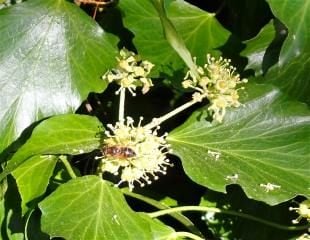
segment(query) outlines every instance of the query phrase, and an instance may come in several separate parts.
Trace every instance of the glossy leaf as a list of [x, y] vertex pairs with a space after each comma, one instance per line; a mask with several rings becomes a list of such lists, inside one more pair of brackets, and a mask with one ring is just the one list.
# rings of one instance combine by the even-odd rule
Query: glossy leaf
[[45, 192], [57, 161], [57, 157], [49, 155], [45, 155], [41, 156], [37, 155], [32, 157], [18, 167], [12, 174], [15, 178], [22, 201], [22, 213], [25, 214], [29, 207], [34, 207], [32, 206], [28, 206], [29, 203], [39, 197]]
[[168, 140], [174, 151], [181, 159], [186, 173], [196, 182], [217, 191], [225, 192], [225, 186], [234, 183], [240, 184], [249, 197], [266, 202], [273, 205], [292, 198], [297, 195], [310, 196], [309, 184], [310, 178], [309, 174], [310, 168], [310, 151], [309, 147], [310, 141], [310, 112], [303, 104], [288, 101], [278, 89], [263, 85], [253, 85], [247, 84], [245, 92], [246, 99], [242, 100], [244, 106], [228, 111], [222, 124], [207, 122], [199, 112], [195, 112], [186, 123], [175, 130], [169, 135]]
[[310, 34], [309, 30], [310, 24], [310, 4], [308, 1], [300, 0], [267, 0], [272, 10], [273, 14], [283, 22], [288, 28], [288, 37], [284, 44], [280, 57], [279, 61], [280, 61], [279, 65], [284, 65], [289, 62], [294, 58], [304, 53], [309, 48]]
[[191, 54], [185, 45], [184, 41], [183, 40], [177, 32], [173, 24], [167, 16], [165, 8], [164, 0], [160, 1], [156, 0], [152, 0], [153, 5], [155, 8], [157, 12], [161, 22], [163, 30], [164, 35], [167, 41], [170, 45], [178, 54], [190, 70], [196, 77], [199, 77], [199, 73], [197, 72], [197, 68], [193, 58]]
[[53, 117], [44, 121], [35, 128], [30, 138], [13, 156], [8, 162], [8, 164], [4, 170], [0, 175], [0, 180], [2, 180], [5, 176], [9, 174], [25, 161], [36, 155], [67, 154], [76, 155], [92, 151], [95, 149], [99, 148], [100, 142], [100, 133], [102, 130], [102, 125], [97, 118], [83, 115], [66, 114], [68, 115], [61, 115]]
[[[177, 70], [183, 69], [185, 66], [182, 60], [165, 39], [159, 17], [151, 1], [145, 0], [129, 1], [131, 0], [121, 0], [119, 6], [124, 13], [124, 24], [135, 34], [134, 41], [136, 47], [139, 53], [145, 58], [153, 62], [158, 67], [157, 70], [166, 74], [171, 74]], [[195, 58], [196, 56], [198, 63], [204, 62], [207, 52], [217, 53], [216, 49], [224, 44], [228, 37], [229, 33], [219, 24], [214, 15], [204, 11], [182, 0], [170, 2], [166, 9], [168, 17], [171, 20], [177, 31], [183, 38], [187, 47]], [[155, 48], [157, 50], [155, 55], [154, 53]]]
[[116, 39], [102, 30], [95, 22], [75, 5], [64, 0], [32, 0], [4, 9], [0, 11], [0, 86], [2, 93], [0, 100], [0, 152], [13, 142], [20, 134], [26, 128], [32, 123], [45, 117], [58, 114], [74, 112], [90, 92], [102, 92], [107, 85], [101, 80], [101, 75], [110, 67], [114, 65], [116, 52]]
[[272, 21], [267, 24], [267, 25], [263, 27], [259, 34], [255, 37], [249, 40], [244, 42], [247, 45], [245, 50], [241, 52], [241, 55], [246, 56], [248, 59], [247, 69], [252, 69], [254, 70], [256, 74], [263, 74], [263, 65], [264, 59], [266, 55], [266, 51], [268, 47], [271, 43], [274, 38], [276, 33], [275, 32], [273, 21]]
[[310, 77], [309, 73], [310, 65], [310, 8], [310, 2], [302, 0], [268, 0], [269, 3], [274, 15], [284, 23], [288, 29], [288, 36], [284, 43], [280, 54], [278, 63], [274, 67], [265, 77], [265, 81], [273, 83], [283, 89], [291, 95], [310, 104], [310, 97], [309, 93], [310, 89]]
[[143, 239], [147, 240], [152, 239], [167, 239], [168, 235], [174, 232], [172, 229], [163, 225], [141, 213], [136, 213], [130, 209], [120, 191], [103, 180], [96, 176], [87, 176], [72, 180], [61, 186], [51, 195], [39, 204], [42, 214], [42, 226], [43, 230], [52, 236], [61, 236], [67, 240], [92, 239], [113, 240], [126, 239], [130, 240]]

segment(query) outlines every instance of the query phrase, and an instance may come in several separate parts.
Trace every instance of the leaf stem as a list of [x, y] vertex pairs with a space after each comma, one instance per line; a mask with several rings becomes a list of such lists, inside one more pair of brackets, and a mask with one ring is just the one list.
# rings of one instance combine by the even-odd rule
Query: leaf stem
[[72, 168], [67, 158], [67, 156], [63, 156], [63, 155], [58, 158], [61, 160], [65, 167], [68, 173], [72, 179], [78, 178], [77, 177]]
[[30, 219], [34, 211], [34, 209], [32, 209], [29, 213], [26, 219], [25, 225], [24, 228], [24, 232], [25, 240], [29, 240], [28, 237], [28, 229], [29, 225], [28, 227]]
[[[121, 191], [126, 195], [144, 202], [158, 209], [167, 209], [170, 207], [158, 201], [148, 197], [147, 196], [136, 193], [130, 191], [126, 188], [122, 188]], [[189, 231], [197, 235], [201, 235], [202, 237], [202, 234], [190, 220], [185, 216], [181, 213], [177, 212], [173, 213], [171, 213], [170, 216], [185, 226], [188, 230]]]
[[168, 42], [171, 46], [178, 54], [196, 77], [197, 78], [199, 78], [199, 76], [195, 62], [194, 62], [190, 52], [186, 46], [183, 39], [182, 38], [178, 33], [176, 29], [173, 24], [167, 16], [163, 0], [151, 0], [151, 1], [159, 16], [163, 29], [164, 35]]
[[180, 236], [180, 238], [185, 237], [196, 240], [204, 240], [204, 239], [194, 234], [187, 232], [175, 232], [171, 234], [168, 237], [168, 239], [178, 239]]
[[230, 210], [224, 210], [217, 208], [212, 207], [196, 206], [181, 206], [183, 207], [178, 207], [162, 210], [157, 211], [152, 213], [148, 213], [148, 214], [151, 218], [155, 218], [164, 215], [182, 211], [195, 211], [210, 212], [219, 213], [241, 217], [246, 219], [254, 221], [276, 228], [283, 230], [292, 231], [297, 231], [304, 230], [309, 228], [309, 225], [299, 226], [286, 226], [279, 224], [266, 220], [244, 213], [234, 211]]
[[119, 110], [119, 122], [124, 122], [125, 105], [125, 93], [126, 89], [124, 88], [120, 90], [120, 95]]
[[[201, 100], [193, 99], [192, 100], [182, 105], [177, 108], [166, 114], [161, 117], [157, 118], [153, 118], [153, 120], [144, 127], [150, 129], [151, 129], [159, 125], [163, 122], [184, 110], [190, 107], [196, 103], [200, 101]], [[204, 95], [200, 96], [203, 98], [206, 97], [205, 93]]]

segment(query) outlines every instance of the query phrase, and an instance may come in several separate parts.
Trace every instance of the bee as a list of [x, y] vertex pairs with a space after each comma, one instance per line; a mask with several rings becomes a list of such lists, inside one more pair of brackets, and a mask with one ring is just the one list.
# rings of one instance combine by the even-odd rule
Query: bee
[[136, 153], [131, 148], [127, 147], [119, 146], [116, 145], [112, 146], [106, 146], [102, 147], [101, 151], [104, 156], [116, 158], [122, 159], [126, 159], [131, 158], [136, 156]]

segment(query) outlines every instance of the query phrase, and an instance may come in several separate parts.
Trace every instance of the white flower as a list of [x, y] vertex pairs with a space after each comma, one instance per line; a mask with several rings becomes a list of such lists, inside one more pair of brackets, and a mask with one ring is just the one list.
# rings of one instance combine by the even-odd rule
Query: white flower
[[[199, 77], [195, 76], [191, 71], [188, 71], [186, 75], [182, 84], [184, 88], [191, 88], [196, 91], [194, 94], [200, 93], [200, 96], [204, 98], [207, 97], [211, 103], [208, 109], [211, 113], [212, 111], [213, 118], [219, 122], [222, 122], [226, 112], [226, 107], [237, 107], [241, 105], [239, 99], [238, 90], [243, 88], [236, 89], [237, 85], [243, 83], [247, 82], [246, 78], [241, 80], [239, 74], [235, 73], [236, 69], [230, 65], [231, 60], [220, 57], [218, 60], [208, 54], [207, 57], [207, 62], [203, 68], [197, 65], [197, 72]], [[203, 99], [197, 97], [197, 95], [192, 97], [200, 101]]]
[[120, 181], [118, 185], [124, 182], [127, 182], [130, 190], [134, 189], [134, 183], [136, 182], [143, 186], [152, 182], [151, 179], [158, 180], [158, 173], [166, 174], [167, 167], [172, 165], [166, 157], [169, 147], [169, 146], [164, 138], [168, 135], [158, 136], [157, 129], [153, 130], [141, 126], [142, 117], [139, 123], [135, 128], [133, 118], [127, 117], [126, 122], [118, 122], [114, 125], [108, 125], [109, 130], [106, 133], [107, 138], [103, 140], [102, 153], [103, 153], [102, 157], [96, 157], [101, 160], [100, 162], [98, 172], [99, 173], [109, 172], [116, 175], [120, 174]]
[[294, 210], [295, 211], [299, 214], [298, 218], [292, 221], [295, 224], [299, 223], [299, 222], [302, 218], [306, 218], [310, 223], [310, 200], [308, 199], [306, 200], [305, 200], [300, 203], [298, 208], [296, 208], [290, 207], [289, 209], [290, 211]]
[[108, 71], [101, 77], [110, 83], [114, 81], [121, 86], [116, 93], [118, 94], [122, 89], [128, 89], [134, 97], [135, 93], [136, 87], [142, 86], [142, 93], [144, 94], [148, 92], [151, 86], [153, 86], [151, 79], [147, 77], [154, 65], [148, 61], [142, 61], [139, 56], [132, 52], [128, 50], [124, 48], [120, 51], [119, 57], [117, 57], [118, 64], [116, 68]]

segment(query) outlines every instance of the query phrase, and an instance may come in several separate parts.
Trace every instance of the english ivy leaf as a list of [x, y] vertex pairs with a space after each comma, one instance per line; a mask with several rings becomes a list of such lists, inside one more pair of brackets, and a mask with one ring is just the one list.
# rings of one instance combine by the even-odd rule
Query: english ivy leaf
[[310, 34], [309, 30], [310, 24], [310, 3], [303, 0], [267, 0], [272, 10], [273, 14], [283, 22], [288, 28], [288, 37], [285, 42], [281, 52], [280, 59], [280, 65], [284, 65], [289, 62], [294, 58], [297, 57], [305, 52], [309, 49]]
[[196, 182], [217, 191], [225, 192], [225, 185], [236, 183], [241, 185], [248, 197], [263, 201], [273, 205], [292, 198], [297, 195], [309, 196], [310, 168], [310, 151], [309, 147], [310, 141], [310, 111], [301, 103], [288, 101], [286, 97], [278, 89], [265, 85], [247, 84], [245, 94], [248, 98], [241, 101], [244, 105], [236, 109], [230, 109], [225, 116], [224, 122], [220, 124], [215, 122], [211, 123], [202, 118], [199, 112], [195, 112], [186, 123], [175, 130], [169, 135], [168, 140], [176, 154], [181, 158], [186, 173]]
[[75, 5], [64, 0], [31, 0], [13, 6], [0, 11], [0, 84], [2, 92], [0, 100], [0, 152], [14, 141], [24, 129], [34, 122], [45, 117], [53, 115], [74, 112], [91, 91], [100, 92], [104, 90], [106, 85], [101, 79], [101, 75], [110, 67], [114, 65], [116, 53], [116, 40], [106, 33], [88, 16]]
[[255, 37], [249, 40], [244, 42], [247, 46], [246, 49], [241, 52], [241, 56], [242, 55], [248, 58], [248, 63], [246, 68], [248, 69], [252, 69], [254, 70], [256, 74], [263, 74], [264, 67], [263, 66], [264, 57], [266, 56], [266, 51], [268, 47], [274, 38], [276, 33], [275, 32], [273, 21], [272, 21], [262, 28], [259, 34]]
[[8, 164], [4, 170], [0, 175], [0, 181], [7, 175], [9, 174], [25, 161], [36, 155], [67, 154], [76, 155], [92, 151], [93, 150], [99, 148], [100, 142], [100, 131], [102, 131], [102, 125], [97, 118], [84, 115], [66, 114], [68, 115], [61, 115], [53, 117], [44, 121], [36, 127], [28, 141], [21, 147], [19, 149], [8, 162]]
[[12, 174], [16, 181], [21, 198], [22, 202], [22, 214], [25, 214], [28, 209], [34, 207], [26, 205], [31, 203], [29, 202], [33, 200], [38, 197], [39, 197], [45, 192], [57, 161], [57, 157], [50, 155], [37, 155], [32, 157], [27, 161], [20, 165]]
[[96, 176], [86, 176], [72, 180], [61, 186], [52, 194], [39, 204], [42, 214], [42, 230], [53, 236], [60, 236], [68, 240], [89, 239], [116, 240], [123, 239], [130, 240], [143, 239], [147, 240], [152, 239], [167, 239], [170, 234], [174, 232], [172, 229], [152, 219], [141, 213], [136, 213], [130, 209], [120, 191], [116, 188], [111, 186], [105, 181]]
[[[135, 35], [134, 42], [136, 47], [141, 55], [152, 62], [158, 67], [157, 70], [166, 74], [171, 74], [177, 70], [183, 69], [185, 65], [182, 60], [165, 39], [159, 17], [151, 1], [145, 0], [129, 1], [131, 0], [121, 0], [119, 6], [124, 13], [124, 23]], [[215, 14], [208, 13], [182, 0], [178, 0], [170, 3], [166, 8], [168, 16], [176, 28], [178, 32], [183, 38], [192, 55], [197, 58], [197, 63], [203, 63], [208, 52], [219, 53], [215, 49], [223, 45], [228, 38], [229, 32], [222, 27], [215, 18]], [[153, 49], [158, 49], [155, 55]]]
[[287, 26], [288, 30], [288, 35], [283, 45], [278, 62], [269, 73], [265, 76], [265, 80], [273, 83], [283, 89], [291, 95], [310, 104], [310, 97], [309, 93], [310, 89], [310, 77], [309, 73], [310, 65], [310, 19], [310, 6], [309, 1], [299, 0], [268, 0], [271, 8], [275, 16]]

